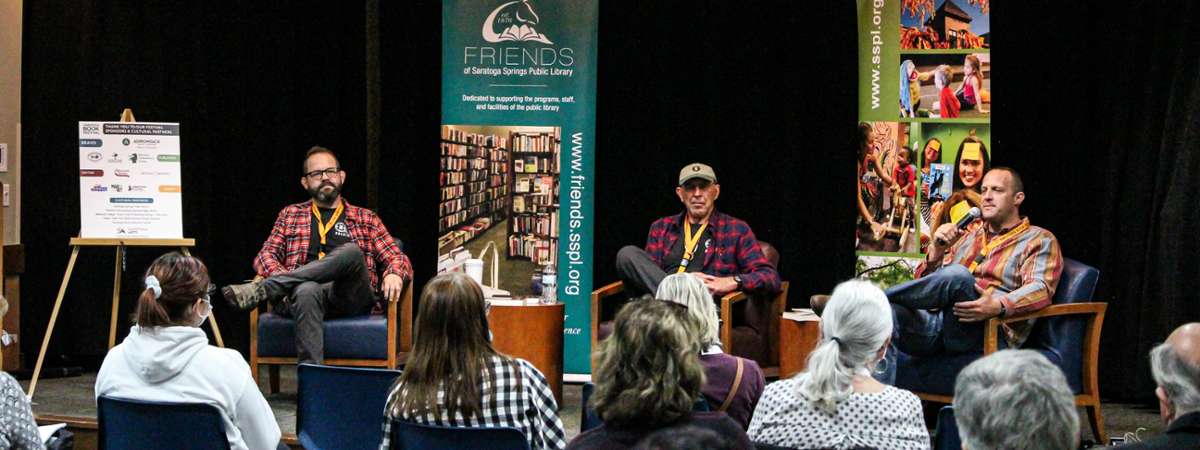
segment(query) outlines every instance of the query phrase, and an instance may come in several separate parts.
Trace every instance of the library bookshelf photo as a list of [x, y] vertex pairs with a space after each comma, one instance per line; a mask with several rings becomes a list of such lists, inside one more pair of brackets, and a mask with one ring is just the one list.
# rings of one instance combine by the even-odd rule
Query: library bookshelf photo
[[[556, 127], [473, 125], [443, 125], [440, 140], [438, 273], [463, 270], [466, 259], [479, 258], [484, 259], [484, 285], [517, 296], [537, 295], [541, 282], [535, 282], [547, 265], [557, 265], [559, 216], [559, 159], [561, 147], [561, 129]], [[498, 286], [490, 286], [493, 260], [499, 267]], [[497, 257], [490, 251], [484, 254], [490, 243], [495, 248]]]

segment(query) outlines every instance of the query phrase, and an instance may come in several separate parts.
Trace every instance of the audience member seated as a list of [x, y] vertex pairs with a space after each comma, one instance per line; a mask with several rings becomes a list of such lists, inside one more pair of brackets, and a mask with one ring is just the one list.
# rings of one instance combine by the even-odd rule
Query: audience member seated
[[919, 399], [910, 392], [880, 383], [872, 377], [872, 370], [878, 366], [888, 348], [893, 326], [888, 301], [880, 289], [867, 281], [851, 280], [842, 283], [835, 289], [824, 310], [821, 324], [822, 340], [809, 356], [805, 370], [791, 378], [768, 385], [754, 413], [748, 433], [753, 442], [795, 448], [847, 448], [866, 447], [894, 449], [929, 449], [930, 445]]
[[667, 428], [655, 432], [647, 436], [638, 443], [635, 450], [740, 450], [733, 439], [722, 435], [710, 429], [702, 428], [690, 425]]
[[744, 428], [748, 427], [750, 419], [765, 385], [763, 372], [755, 361], [724, 353], [719, 340], [719, 319], [713, 299], [703, 281], [689, 274], [681, 273], [667, 276], [658, 287], [657, 298], [683, 304], [698, 326], [694, 333], [703, 348], [699, 358], [707, 379], [701, 392], [712, 410], [725, 412]]
[[[38, 450], [45, 449], [38, 432], [37, 425], [33, 417], [29, 400], [25, 395], [18, 382], [10, 375], [4, 372], [0, 372], [0, 450]], [[8, 303], [4, 297], [0, 295], [0, 324], [8, 311]]]
[[955, 417], [964, 450], [1006, 449], [1011, 450], [1071, 450], [1078, 447], [1079, 421], [1073, 395], [1061, 370], [1039, 353], [1032, 350], [1002, 350], [973, 362], [961, 371], [956, 380], [954, 402]]
[[557, 412], [557, 404], [543, 374], [527, 361], [502, 355], [492, 347], [484, 297], [479, 285], [463, 273], [448, 273], [436, 277], [425, 286], [421, 296], [415, 326], [414, 347], [408, 358], [403, 372], [391, 389], [386, 403], [384, 433], [380, 450], [389, 449], [391, 420], [399, 420], [428, 425], [459, 427], [510, 427], [523, 431], [532, 449], [562, 449], [566, 446], [564, 429]]
[[135, 315], [135, 324], [124, 341], [109, 351], [97, 375], [94, 395], [133, 400], [209, 404], [218, 407], [225, 425], [225, 433], [232, 449], [277, 449], [281, 433], [271, 409], [251, 376], [248, 364], [237, 351], [209, 346], [206, 334], [200, 328], [211, 312], [210, 295], [212, 288], [206, 267], [199, 259], [173, 252], [158, 257], [145, 272], [144, 288], [139, 297]]
[[739, 449], [751, 449], [752, 445], [739, 425], [725, 413], [716, 411], [692, 412], [693, 406], [699, 397], [706, 377], [699, 359], [701, 344], [689, 331], [697, 326], [685, 308], [673, 302], [643, 299], [626, 304], [616, 316], [612, 335], [602, 343], [595, 356], [594, 377], [596, 388], [591, 398], [594, 409], [605, 424], [578, 435], [567, 448], [576, 450], [633, 448], [641, 439], [654, 432], [667, 427], [689, 425], [710, 429], [733, 440]]
[[1155, 393], [1159, 400], [1160, 414], [1167, 427], [1163, 434], [1139, 443], [1132, 443], [1118, 448], [1131, 450], [1200, 448], [1200, 323], [1190, 323], [1179, 327], [1169, 336], [1166, 342], [1155, 347], [1150, 353], [1151, 371], [1157, 385]]

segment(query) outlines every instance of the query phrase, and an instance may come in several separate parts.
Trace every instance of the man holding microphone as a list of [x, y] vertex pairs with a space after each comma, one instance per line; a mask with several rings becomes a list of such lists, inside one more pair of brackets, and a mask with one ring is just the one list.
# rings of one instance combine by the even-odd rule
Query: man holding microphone
[[[1022, 180], [1014, 169], [994, 166], [982, 179], [981, 220], [961, 220], [961, 224], [945, 223], [936, 230], [925, 261], [916, 270], [914, 280], [894, 286], [886, 291], [896, 319], [892, 343], [911, 356], [980, 351], [983, 345], [983, 322], [992, 317], [1004, 317], [1038, 310], [1050, 304], [1062, 270], [1061, 250], [1055, 236], [1047, 230], [1030, 225], [1029, 219], [1020, 216], [1019, 207], [1025, 199]], [[1008, 348], [1019, 348], [1029, 336], [1033, 320], [1002, 325], [1003, 336]]]

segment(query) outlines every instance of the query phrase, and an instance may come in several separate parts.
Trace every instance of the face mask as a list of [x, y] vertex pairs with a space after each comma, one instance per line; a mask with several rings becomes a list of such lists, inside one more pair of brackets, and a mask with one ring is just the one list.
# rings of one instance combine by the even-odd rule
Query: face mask
[[210, 314], [212, 309], [211, 304], [207, 299], [200, 299], [205, 304], [206, 308], [204, 313], [199, 316], [199, 320], [195, 327], [203, 326]]

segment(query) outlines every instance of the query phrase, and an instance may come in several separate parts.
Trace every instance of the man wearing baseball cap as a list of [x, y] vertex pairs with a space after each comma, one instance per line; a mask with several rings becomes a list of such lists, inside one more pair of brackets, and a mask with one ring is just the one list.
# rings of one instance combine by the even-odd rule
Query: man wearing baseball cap
[[697, 162], [684, 166], [680, 171], [675, 192], [685, 209], [682, 213], [660, 218], [651, 225], [645, 248], [626, 246], [618, 252], [616, 263], [619, 276], [636, 296], [645, 293], [655, 294], [659, 284], [667, 274], [689, 272], [702, 279], [715, 298], [739, 289], [763, 297], [775, 295], [780, 289], [780, 278], [775, 268], [764, 255], [751, 229], [744, 221], [715, 210], [715, 202], [721, 191], [714, 171], [710, 166]]

